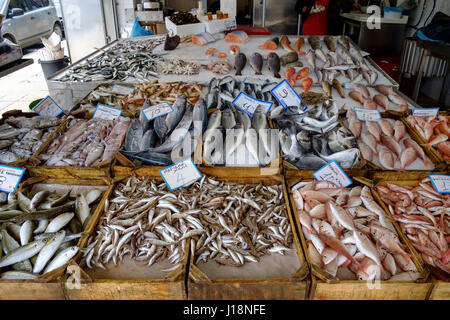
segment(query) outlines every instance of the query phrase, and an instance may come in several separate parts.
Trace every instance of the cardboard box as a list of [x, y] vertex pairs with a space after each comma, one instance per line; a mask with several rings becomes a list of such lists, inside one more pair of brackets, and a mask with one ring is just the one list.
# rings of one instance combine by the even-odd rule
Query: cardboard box
[[237, 25], [235, 17], [231, 18], [217, 20], [215, 15], [213, 15], [213, 20], [209, 21], [207, 16], [203, 16], [199, 17], [200, 21], [202, 21], [205, 25], [205, 30], [210, 33], [212, 34], [226, 31], [236, 29]]
[[167, 29], [165, 24], [163, 23], [156, 23], [156, 34], [160, 35], [161, 34], [165, 34], [167, 33]]
[[205, 24], [201, 22], [199, 23], [180, 25], [176, 25], [168, 18], [170, 17], [166, 17], [165, 20], [167, 31], [171, 36], [177, 35], [181, 37], [183, 37], [198, 34], [205, 31]]

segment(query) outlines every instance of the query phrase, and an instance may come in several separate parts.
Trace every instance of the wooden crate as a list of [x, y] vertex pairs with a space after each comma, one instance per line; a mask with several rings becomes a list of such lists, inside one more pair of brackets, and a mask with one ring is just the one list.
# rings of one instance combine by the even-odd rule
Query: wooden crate
[[[411, 175], [402, 177], [400, 174], [396, 175], [392, 178], [392, 175], [383, 175], [383, 173], [378, 173], [376, 176], [376, 185], [386, 186], [389, 182], [401, 186], [410, 186], [414, 187], [419, 185], [420, 181], [433, 172], [429, 172], [427, 173], [421, 173], [416, 175], [415, 177]], [[428, 299], [433, 300], [450, 300], [450, 282], [448, 280], [438, 280], [434, 275], [431, 280], [432, 282]], [[412, 252], [420, 264], [425, 265], [424, 261], [421, 256], [408, 238], [404, 234], [400, 229], [399, 234]], [[374, 193], [386, 213], [391, 216], [391, 214], [385, 203], [384, 203], [376, 190], [373, 190]], [[433, 274], [435, 268], [427, 265], [431, 269]], [[443, 272], [439, 270], [439, 274]], [[436, 175], [436, 172], [432, 173]], [[446, 174], [444, 171], [442, 174]]]
[[[306, 239], [305, 239], [290, 189], [294, 185], [301, 181], [313, 181], [312, 177], [306, 177], [301, 174], [297, 176], [291, 174], [286, 180], [287, 186], [289, 189], [289, 196], [295, 223], [303, 246], [305, 255], [311, 270], [311, 289], [309, 295], [309, 299], [320, 300], [420, 300], [425, 300], [431, 287], [431, 283], [426, 281], [429, 275], [429, 271], [424, 268], [422, 264], [418, 263], [419, 259], [414, 251], [411, 251], [415, 256], [414, 262], [418, 270], [422, 273], [422, 277], [415, 282], [409, 281], [379, 281], [379, 287], [373, 287], [370, 289], [367, 282], [355, 280], [341, 280], [327, 273], [319, 267], [312, 264], [307, 251]], [[371, 180], [364, 177], [349, 176], [355, 185], [361, 183], [371, 185]], [[400, 230], [399, 226], [394, 223], [396, 230]], [[404, 236], [400, 239], [404, 241]]]
[[[36, 177], [46, 176], [50, 178], [65, 179], [101, 179], [110, 177], [111, 171], [111, 164], [113, 159], [102, 162], [94, 166], [89, 167], [67, 166], [51, 166], [41, 165], [41, 161], [37, 159], [35, 155], [29, 159], [26, 168], [31, 176]], [[66, 132], [68, 128], [69, 120], [66, 120], [57, 128], [51, 138], [48, 139], [46, 144], [39, 154], [46, 152], [48, 148], [53, 141], [54, 135]]]
[[416, 128], [414, 128], [408, 120], [407, 118], [403, 118], [401, 119], [408, 131], [415, 141], [417, 142], [421, 145], [424, 150], [428, 150], [430, 159], [436, 164], [438, 164], [437, 169], [440, 170], [448, 170], [448, 169], [450, 165], [450, 161], [445, 160], [442, 156], [434, 147], [430, 147], [424, 146], [427, 142], [423, 136], [419, 133]]
[[[70, 266], [80, 269], [81, 280], [79, 288], [70, 288], [66, 285], [69, 275], [65, 276], [62, 282], [62, 287], [67, 298], [71, 300], [164, 300], [179, 300], [186, 299], [186, 292], [185, 279], [189, 256], [189, 250], [190, 242], [188, 239], [183, 264], [176, 269], [167, 274], [164, 278], [158, 279], [121, 280], [113, 279], [98, 279], [92, 277], [80, 266], [81, 254], [71, 261]], [[147, 176], [159, 181], [163, 181], [159, 173], [151, 168], [140, 169], [142, 170], [132, 172], [124, 176], [117, 177], [106, 196], [105, 201], [112, 193], [116, 184], [130, 176], [131, 174], [135, 174], [139, 177], [145, 177]], [[97, 216], [95, 220], [92, 219], [93, 226], [85, 240], [87, 244], [89, 236], [93, 233], [95, 228], [103, 214], [104, 204], [102, 210]], [[131, 168], [122, 167], [128, 170]]]
[[[59, 300], [67, 299], [61, 285], [61, 281], [68, 264], [66, 264], [33, 280], [18, 280], [0, 279], [0, 300], [33, 299], [46, 300], [44, 299]], [[106, 182], [99, 180], [76, 180], [54, 179], [48, 179], [45, 177], [32, 177], [21, 183], [19, 187], [26, 193], [36, 183], [45, 184], [76, 185], [83, 186], [107, 186]], [[85, 227], [86, 234], [91, 233], [95, 227], [94, 223], [102, 213], [105, 201], [112, 188], [104, 192], [102, 197], [98, 204], [93, 209], [91, 219]], [[77, 246], [82, 248], [86, 245], [87, 239], [87, 235], [83, 235], [78, 241]]]
[[[4, 124], [6, 119], [11, 116], [18, 117], [22, 116], [28, 118], [30, 118], [38, 116], [38, 114], [34, 112], [24, 112], [20, 110], [12, 110], [2, 114], [2, 116], [0, 120], [0, 125]], [[39, 155], [43, 150], [47, 149], [53, 139], [54, 135], [56, 134], [59, 127], [56, 130], [50, 134], [46, 141], [43, 141], [43, 142], [39, 148], [34, 152], [32, 157], [35, 157]], [[29, 162], [27, 161], [31, 158], [26, 158], [7, 164], [8, 165], [14, 167], [23, 167]], [[63, 122], [59, 125], [61, 126], [67, 120], [63, 120]]]
[[204, 174], [216, 177], [220, 181], [226, 181], [247, 184], [255, 184], [262, 183], [266, 185], [279, 184], [283, 184], [284, 196], [287, 206], [287, 210], [293, 234], [294, 243], [300, 266], [296, 271], [288, 277], [281, 278], [253, 279], [238, 278], [218, 279], [211, 279], [194, 264], [195, 259], [192, 254], [190, 258], [188, 281], [188, 298], [194, 300], [215, 299], [236, 300], [240, 299], [257, 300], [272, 299], [295, 300], [302, 300], [307, 298], [310, 282], [308, 277], [309, 271], [298, 237], [295, 231], [295, 227], [288, 201], [288, 197], [285, 184], [283, 177], [278, 175], [272, 176], [261, 176], [255, 171], [256, 175], [252, 176], [242, 168], [235, 168], [246, 175], [240, 176], [238, 172], [230, 174], [229, 170], [233, 168], [216, 167], [218, 168], [201, 168], [200, 171]]
[[432, 281], [432, 285], [431, 292], [429, 296], [429, 300], [450, 300], [450, 282], [441, 280], [437, 280], [437, 279], [433, 277]]

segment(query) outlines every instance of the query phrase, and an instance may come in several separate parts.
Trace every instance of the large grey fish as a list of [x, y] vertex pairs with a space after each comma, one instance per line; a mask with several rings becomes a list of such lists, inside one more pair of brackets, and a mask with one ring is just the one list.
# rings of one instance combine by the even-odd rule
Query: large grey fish
[[186, 109], [186, 96], [182, 94], [176, 101], [172, 107], [174, 111], [167, 114], [159, 117], [154, 120], [154, 129], [161, 141], [165, 141], [168, 136], [171, 132], [178, 124], [182, 119]]
[[237, 75], [242, 75], [241, 72], [245, 67], [247, 60], [247, 59], [245, 55], [246, 54], [240, 53], [236, 56], [235, 61], [236, 76]]
[[[139, 117], [139, 121], [140, 121], [143, 133], [142, 134], [153, 126], [153, 121], [148, 121], [148, 120], [144, 114], [143, 112], [140, 112]], [[143, 110], [151, 106], [152, 105], [150, 99], [146, 99], [142, 107], [142, 110]]]
[[351, 168], [359, 162], [360, 156], [360, 152], [358, 148], [354, 148], [350, 149], [329, 155], [318, 154], [323, 159], [328, 162], [335, 161], [343, 168], [345, 169], [349, 169]]
[[222, 120], [222, 112], [218, 110], [211, 114], [208, 124], [207, 130], [205, 131], [204, 138], [204, 154], [209, 154], [210, 148], [213, 147], [215, 140], [215, 135], [216, 131], [215, 130], [219, 128], [221, 124]]
[[[154, 148], [150, 148], [144, 151], [150, 152], [163, 153], [170, 151], [182, 142], [188, 132], [193, 120], [193, 114], [192, 107], [193, 106], [189, 105], [186, 107], [186, 111], [181, 119], [169, 137], [164, 142], [164, 143], [159, 146]], [[155, 124], [155, 131], [156, 129], [156, 122]], [[184, 96], [184, 101], [186, 99]]]
[[242, 123], [243, 125], [244, 130], [249, 130], [247, 129], [251, 128], [251, 120], [247, 113], [244, 112], [240, 110], [237, 110], [237, 123]]
[[139, 151], [140, 145], [140, 141], [142, 140], [143, 134], [143, 127], [141, 121], [137, 119], [133, 120], [127, 132], [125, 140], [125, 150], [130, 151]]
[[197, 122], [200, 123], [202, 127], [201, 130], [202, 133], [206, 130], [208, 123], [207, 107], [204, 99], [199, 99], [194, 106], [193, 113], [193, 118], [194, 126]]
[[232, 129], [232, 135], [227, 132], [226, 141], [225, 139], [226, 153], [226, 158], [228, 158], [242, 143], [245, 136], [245, 132], [243, 123], [237, 123]]
[[261, 72], [263, 65], [263, 59], [262, 55], [256, 52], [252, 54], [250, 58], [250, 64], [255, 71], [256, 76], [257, 75], [261, 75], [262, 74]]
[[229, 129], [233, 128], [236, 124], [235, 116], [233, 111], [229, 107], [222, 112], [222, 127], [225, 129]]
[[34, 264], [33, 269], [33, 273], [40, 273], [62, 243], [66, 233], [65, 230], [60, 230], [62, 231], [57, 232], [54, 236], [48, 239], [46, 243], [40, 251]]
[[166, 166], [172, 164], [172, 160], [170, 156], [163, 153], [151, 152], [150, 151], [134, 152], [121, 151], [121, 153], [128, 157], [128, 158], [138, 160], [142, 162], [144, 164], [158, 166]]
[[280, 73], [279, 75], [280, 67], [280, 60], [279, 56], [274, 52], [269, 53], [269, 54], [267, 58], [268, 62], [268, 67], [270, 71], [274, 74], [274, 77], [279, 78], [281, 78]]
[[301, 157], [293, 164], [297, 167], [302, 170], [311, 170], [318, 169], [326, 165], [328, 162], [317, 156], [313, 155], [305, 155]]
[[154, 130], [152, 129], [150, 129], [146, 131], [142, 137], [141, 142], [140, 140], [139, 150], [146, 150], [155, 146], [156, 140], [156, 135]]
[[39, 253], [44, 246], [47, 242], [46, 238], [41, 240], [34, 241], [26, 245], [13, 250], [4, 256], [0, 261], [0, 267], [3, 267], [17, 263], [28, 259]]

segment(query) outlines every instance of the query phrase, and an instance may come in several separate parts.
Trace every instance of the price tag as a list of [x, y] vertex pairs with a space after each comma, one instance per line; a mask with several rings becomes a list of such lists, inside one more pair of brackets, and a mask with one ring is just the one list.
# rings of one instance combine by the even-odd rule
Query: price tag
[[121, 95], [126, 95], [133, 94], [135, 90], [134, 89], [134, 88], [122, 85], [116, 85], [118, 84], [114, 85], [113, 84], [112, 91], [113, 93]]
[[237, 25], [236, 23], [236, 19], [234, 18], [229, 19], [225, 20], [225, 26], [226, 30], [229, 30], [236, 29]]
[[333, 183], [340, 187], [346, 187], [352, 184], [352, 182], [345, 173], [342, 169], [336, 162], [337, 161], [333, 161], [316, 171], [313, 175], [317, 181], [328, 181]]
[[[292, 87], [286, 80], [284, 80], [279, 84], [275, 87], [275, 88], [271, 90], [271, 92], [274, 96], [284, 108], [286, 108], [290, 106], [294, 106], [299, 107], [302, 105], [302, 100], [295, 90]], [[303, 110], [307, 109], [305, 107]]]
[[50, 96], [47, 96], [46, 98], [42, 100], [39, 104], [34, 107], [33, 110], [35, 112], [41, 116], [52, 117], [58, 117], [62, 112], [63, 114], [63, 109], [60, 107], [58, 105]]
[[272, 106], [274, 104], [271, 102], [267, 102], [256, 99], [250, 96], [243, 92], [241, 92], [232, 103], [237, 107], [248, 114], [251, 118], [253, 115], [258, 106], [262, 105], [265, 109], [265, 113], [267, 114]]
[[94, 112], [93, 117], [95, 119], [114, 120], [118, 118], [119, 118], [122, 113], [123, 110], [113, 107], [101, 104], [98, 104]]
[[17, 168], [3, 165], [0, 165], [0, 191], [10, 193], [14, 191], [19, 183], [26, 169], [21, 168]]
[[429, 177], [434, 187], [438, 193], [450, 193], [450, 176], [448, 175], [429, 175]]
[[152, 120], [153, 119], [167, 114], [173, 111], [172, 107], [166, 102], [164, 102], [159, 104], [151, 106], [142, 110], [142, 112], [148, 121]]
[[378, 121], [380, 118], [381, 120], [381, 115], [379, 111], [375, 109], [371, 109], [359, 108], [355, 107], [354, 110], [356, 115], [358, 119], [364, 122], [367, 121]]
[[193, 162], [191, 158], [185, 160], [173, 165], [159, 171], [162, 177], [168, 186], [170, 190], [174, 190], [182, 187], [196, 180], [201, 179], [202, 175], [197, 168]]
[[431, 117], [435, 118], [437, 116], [440, 109], [438, 108], [429, 108], [424, 109], [414, 108], [412, 114], [413, 116], [426, 117]]

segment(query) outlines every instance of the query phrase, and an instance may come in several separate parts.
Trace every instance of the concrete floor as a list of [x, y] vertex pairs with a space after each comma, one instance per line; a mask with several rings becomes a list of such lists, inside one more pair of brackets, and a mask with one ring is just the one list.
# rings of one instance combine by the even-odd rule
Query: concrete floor
[[7, 111], [17, 109], [24, 111], [29, 111], [29, 104], [33, 101], [40, 98], [45, 98], [48, 94], [48, 90], [46, 82], [41, 66], [38, 62], [39, 58], [38, 50], [43, 47], [41, 45], [37, 45], [23, 50], [24, 58], [33, 59], [35, 63], [1, 78], [0, 79], [0, 115]]

